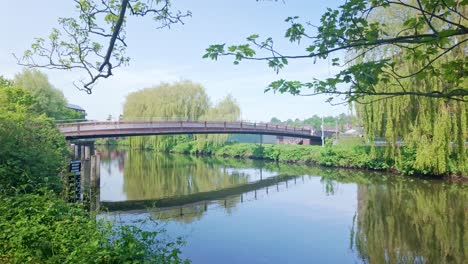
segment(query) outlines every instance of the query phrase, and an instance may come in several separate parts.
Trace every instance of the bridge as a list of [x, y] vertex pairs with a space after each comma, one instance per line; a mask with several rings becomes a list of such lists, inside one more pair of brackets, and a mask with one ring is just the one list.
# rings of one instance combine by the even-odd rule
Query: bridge
[[[317, 144], [321, 143], [322, 132], [307, 128], [294, 127], [276, 124], [238, 121], [234, 122], [222, 121], [140, 121], [136, 122], [126, 121], [112, 122], [114, 121], [98, 122], [81, 122], [58, 124], [58, 128], [65, 136], [67, 140], [97, 138], [138, 136], [157, 135], [192, 134], [252, 134], [269, 135], [309, 139], [311, 144]], [[330, 137], [335, 133], [331, 131], [324, 131], [324, 137]]]

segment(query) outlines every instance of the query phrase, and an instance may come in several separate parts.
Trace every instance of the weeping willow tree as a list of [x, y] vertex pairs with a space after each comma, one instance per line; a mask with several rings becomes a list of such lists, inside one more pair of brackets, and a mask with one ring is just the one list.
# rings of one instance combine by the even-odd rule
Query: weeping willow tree
[[[137, 91], [132, 93], [127, 96], [124, 106], [124, 120], [129, 121], [142, 121], [146, 120], [159, 121], [195, 121], [199, 120], [210, 121], [215, 121], [219, 120], [228, 121], [235, 121], [240, 119], [240, 106], [230, 94], [212, 108], [210, 100], [202, 86], [188, 81], [182, 81], [173, 84], [163, 83], [157, 86]], [[176, 136], [156, 136], [134, 137], [129, 138], [129, 145], [133, 148], [138, 148], [153, 149], [159, 151], [168, 151], [175, 145], [196, 139], [195, 144], [196, 151], [206, 150], [211, 147], [223, 144], [227, 139], [227, 135], [198, 135], [194, 136], [184, 135], [178, 135]]]
[[[187, 120], [197, 120], [208, 111], [210, 103], [207, 95], [203, 87], [190, 81], [181, 81], [172, 84], [166, 83], [162, 83], [154, 87], [140, 90], [129, 94], [126, 99], [124, 106], [124, 111], [123, 115], [124, 119], [128, 121], [132, 120], [137, 121], [151, 120], [156, 121]], [[184, 135], [180, 136], [159, 136], [129, 137], [129, 145], [133, 148], [148, 148], [160, 151], [167, 151], [176, 143], [190, 140], [189, 136]]]
[[[208, 110], [205, 115], [201, 117], [202, 120], [211, 121], [223, 120], [224, 121], [236, 121], [240, 120], [240, 108], [238, 104], [234, 98], [230, 94], [223, 99], [223, 100], [213, 107]], [[215, 147], [220, 146], [225, 143], [228, 138], [228, 134], [211, 134], [207, 135], [196, 135], [196, 150], [199, 151], [203, 150], [205, 151], [211, 147]]]
[[[376, 93], [388, 94], [379, 96], [365, 96], [355, 102], [355, 106], [357, 111], [364, 123], [368, 137], [373, 143], [376, 138], [384, 138], [387, 142], [386, 158], [393, 163], [397, 169], [407, 174], [432, 174], [436, 175], [453, 174], [468, 175], [468, 164], [466, 144], [467, 135], [468, 105], [464, 100], [430, 97], [424, 97], [413, 95], [395, 96], [399, 93], [406, 93], [409, 89], [416, 93], [442, 93], [468, 86], [467, 75], [466, 45], [453, 45], [465, 41], [462, 37], [453, 37], [446, 40], [446, 45], [438, 48], [444, 50], [444, 57], [435, 57], [433, 48], [421, 45], [417, 46], [405, 46], [397, 45], [378, 48], [359, 59], [358, 63], [375, 60], [377, 57], [386, 58], [393, 62], [391, 73], [387, 74], [389, 78], [380, 78], [379, 82], [369, 87], [356, 87], [356, 89], [371, 89]], [[394, 7], [375, 14], [372, 19], [387, 25], [389, 31], [399, 32], [403, 29], [397, 27], [399, 21], [410, 21], [411, 17], [418, 17], [415, 13], [410, 10]], [[419, 31], [423, 33], [435, 30], [421, 24]], [[443, 24], [432, 23], [433, 27], [444, 28]], [[457, 67], [457, 71], [451, 71], [452, 67]], [[396, 94], [389, 97], [389, 93]], [[362, 80], [367, 77], [361, 76]]]

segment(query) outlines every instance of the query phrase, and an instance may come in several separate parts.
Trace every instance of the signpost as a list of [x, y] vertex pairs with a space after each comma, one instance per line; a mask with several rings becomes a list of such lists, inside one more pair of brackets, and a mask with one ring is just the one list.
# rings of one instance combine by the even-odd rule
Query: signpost
[[71, 162], [70, 160], [69, 170], [70, 174], [69, 175], [69, 186], [70, 198], [72, 201], [76, 201], [80, 200], [81, 188], [81, 161], [79, 160], [72, 160]]

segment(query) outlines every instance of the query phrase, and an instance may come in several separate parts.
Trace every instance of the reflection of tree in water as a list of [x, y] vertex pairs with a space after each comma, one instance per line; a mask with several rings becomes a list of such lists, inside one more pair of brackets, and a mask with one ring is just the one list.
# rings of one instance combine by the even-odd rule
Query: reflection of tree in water
[[129, 151], [124, 170], [124, 189], [129, 200], [137, 200], [154, 199], [186, 195], [201, 192], [207, 192], [247, 183], [249, 176], [241, 173], [233, 173], [229, 174], [222, 165], [209, 162], [196, 157], [181, 155], [170, 155], [152, 152]]
[[180, 207], [166, 208], [160, 210], [156, 210], [151, 212], [151, 216], [153, 219], [164, 220], [168, 220], [181, 222], [188, 223], [201, 219], [203, 215], [208, 209], [208, 208], [213, 209], [213, 207], [223, 207], [229, 215], [232, 211], [237, 205], [241, 200], [240, 195], [233, 196], [229, 197], [222, 200], [219, 200], [214, 203], [207, 201], [199, 203], [185, 205]]
[[369, 263], [467, 263], [468, 253], [468, 233], [465, 229], [468, 225], [468, 215], [467, 210], [468, 192], [466, 186], [450, 185], [429, 183], [417, 180], [411, 182], [407, 181], [391, 181], [383, 185], [358, 185], [358, 206], [357, 221], [351, 233], [351, 247], [355, 249], [364, 262]]
[[113, 161], [117, 160], [118, 164], [118, 168], [121, 173], [124, 169], [125, 155], [125, 150], [118, 150], [117, 148], [113, 147], [98, 147], [97, 152], [99, 153], [101, 165], [104, 169], [106, 169], [109, 174], [111, 173], [111, 161]]
[[154, 219], [163, 220], [168, 220], [177, 221], [185, 223], [190, 223], [193, 221], [201, 219], [202, 215], [206, 210], [204, 204], [193, 204], [187, 206], [170, 208], [164, 209], [157, 211], [151, 213], [151, 217]]

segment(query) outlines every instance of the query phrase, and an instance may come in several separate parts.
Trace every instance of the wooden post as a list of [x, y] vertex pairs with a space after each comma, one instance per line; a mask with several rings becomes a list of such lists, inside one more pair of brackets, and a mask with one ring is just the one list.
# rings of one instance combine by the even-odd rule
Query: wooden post
[[91, 155], [91, 151], [90, 146], [85, 146], [85, 152], [84, 159], [89, 160]]
[[85, 147], [86, 146], [82, 145], [80, 147], [80, 159], [83, 160], [85, 159]]
[[90, 206], [90, 210], [95, 212], [96, 208], [95, 192], [96, 188], [96, 156], [94, 155], [93, 154], [90, 158], [90, 178], [89, 176], [90, 181], [89, 186], [90, 186], [89, 190]]
[[91, 202], [90, 206], [92, 211], [99, 211], [100, 207], [100, 156], [98, 155], [93, 155], [91, 158], [91, 190], [90, 188], [91, 193], [90, 198], [91, 196]]
[[79, 145], [75, 145], [77, 144], [73, 145], [74, 154], [74, 158], [75, 160], [79, 158]]
[[100, 191], [100, 161], [101, 163], [100, 159], [100, 155], [96, 155], [96, 182], [95, 184], [98, 190], [99, 189]]
[[91, 168], [89, 159], [86, 159], [82, 161], [81, 174], [81, 197], [82, 201], [86, 202], [89, 201], [89, 196], [90, 176], [90, 168]]

